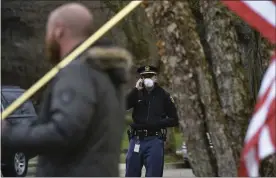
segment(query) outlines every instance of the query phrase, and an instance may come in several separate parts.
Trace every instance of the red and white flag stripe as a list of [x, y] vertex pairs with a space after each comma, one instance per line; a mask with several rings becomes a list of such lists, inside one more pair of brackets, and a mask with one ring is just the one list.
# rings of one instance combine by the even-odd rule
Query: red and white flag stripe
[[257, 102], [254, 113], [249, 125], [246, 136], [245, 140], [245, 144], [241, 156], [241, 166], [239, 172], [239, 176], [245, 177], [243, 176], [257, 177], [259, 174], [259, 164], [261, 160], [270, 155], [276, 152], [276, 116], [276, 57], [274, 56], [270, 65], [263, 79]]
[[259, 0], [260, 1], [240, 0], [222, 0], [222, 2], [235, 12], [248, 23], [259, 31], [263, 36], [267, 38], [274, 44], [276, 43], [276, 30], [275, 32], [276, 24], [276, 2], [275, 0], [271, 1]]
[[[255, 177], [259, 176], [259, 164], [262, 159], [276, 152], [276, 51], [264, 76], [258, 96], [258, 100], [246, 134], [245, 143], [241, 156], [241, 162], [239, 172], [239, 176], [244, 177]], [[258, 30], [264, 36], [273, 43], [276, 44], [276, 0], [270, 1], [252, 1], [238, 0], [234, 1], [226, 0], [221, 1], [247, 22]]]

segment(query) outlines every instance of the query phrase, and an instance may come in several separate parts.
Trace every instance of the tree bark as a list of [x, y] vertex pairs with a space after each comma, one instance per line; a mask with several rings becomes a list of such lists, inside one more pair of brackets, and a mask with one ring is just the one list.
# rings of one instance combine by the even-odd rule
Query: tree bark
[[238, 17], [235, 17], [233, 22], [234, 24], [237, 35], [237, 41], [242, 58], [243, 65], [246, 73], [246, 77], [249, 81], [250, 96], [252, 97], [255, 104], [257, 96], [262, 79], [264, 73], [269, 63], [271, 56], [272, 55], [268, 53], [273, 49], [273, 46], [265, 39], [260, 35], [260, 33], [250, 27], [248, 24]]
[[[153, 34], [151, 26], [149, 22], [143, 9], [144, 8], [138, 7], [137, 9], [130, 14], [124, 19], [120, 25], [127, 38], [127, 45], [128, 49], [132, 52], [134, 57], [135, 57], [135, 64], [138, 65], [142, 65], [151, 64], [156, 65], [158, 60], [157, 49], [155, 45], [156, 40], [154, 35]], [[128, 1], [103, 1], [103, 2], [109, 9], [115, 13], [117, 13], [124, 7], [128, 4]]]
[[268, 157], [264, 160], [261, 163], [260, 173], [261, 177], [276, 177], [276, 155], [274, 152], [274, 154]]
[[[221, 111], [220, 105], [218, 98], [214, 89], [212, 76], [208, 70], [208, 65], [205, 58], [198, 34], [196, 32], [196, 24], [187, 1], [161, 1], [157, 2], [150, 2], [146, 10], [149, 18], [154, 27], [155, 32], [160, 41], [159, 45], [161, 57], [161, 61], [164, 65], [164, 69], [162, 72], [166, 73], [170, 82], [177, 104], [182, 127], [184, 127], [184, 135], [187, 136], [187, 145], [189, 152], [191, 165], [196, 176], [236, 176], [236, 166], [231, 148], [228, 144], [225, 129], [224, 115]], [[210, 154], [206, 133], [209, 130], [215, 149], [216, 164], [212, 159], [212, 154]]]
[[211, 60], [212, 69], [215, 77], [215, 83], [220, 103], [225, 116], [225, 123], [228, 134], [228, 141], [233, 151], [236, 164], [237, 166], [239, 163], [239, 155], [243, 145], [243, 141], [248, 123], [248, 119], [250, 118], [252, 110], [252, 101], [250, 97], [248, 80], [243, 65], [243, 58], [242, 51], [239, 50], [240, 46], [238, 42], [238, 38], [237, 33], [233, 24], [234, 19], [232, 14], [218, 1], [201, 1], [200, 3], [203, 16], [207, 41], [210, 47], [211, 55], [212, 59]]

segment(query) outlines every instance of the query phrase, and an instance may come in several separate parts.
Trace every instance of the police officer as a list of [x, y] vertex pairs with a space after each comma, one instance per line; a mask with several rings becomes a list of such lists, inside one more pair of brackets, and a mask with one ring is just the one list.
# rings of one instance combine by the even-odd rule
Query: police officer
[[[125, 107], [125, 98], [123, 92], [122, 87], [127, 81], [128, 72], [131, 65], [131, 56], [129, 52], [124, 49], [107, 42], [99, 42], [92, 46], [70, 64], [61, 70], [48, 86], [44, 98], [37, 122], [24, 122], [14, 125], [9, 125], [7, 121], [2, 122], [2, 145], [13, 150], [20, 150], [26, 153], [30, 152], [34, 154], [39, 154], [37, 173], [37, 177], [115, 177], [119, 176], [118, 166], [120, 159], [120, 145], [123, 134]], [[60, 6], [51, 13], [47, 24], [46, 43], [50, 60], [54, 65], [67, 55], [91, 34], [91, 30], [93, 18], [88, 9], [82, 5], [77, 3], [71, 3]]]
[[167, 127], [173, 127], [178, 125], [178, 117], [176, 107], [175, 107], [173, 98], [161, 87], [157, 84], [157, 69], [153, 66], [142, 66], [137, 71], [141, 77], [137, 82], [135, 88], [131, 91], [127, 97], [127, 109], [133, 108], [132, 119], [133, 117], [133, 122], [131, 125], [131, 129], [128, 131], [130, 142], [126, 160], [126, 177], [140, 177], [143, 165], [145, 165], [146, 171], [146, 177], [163, 177], [164, 153], [164, 143], [166, 135], [164, 132]]

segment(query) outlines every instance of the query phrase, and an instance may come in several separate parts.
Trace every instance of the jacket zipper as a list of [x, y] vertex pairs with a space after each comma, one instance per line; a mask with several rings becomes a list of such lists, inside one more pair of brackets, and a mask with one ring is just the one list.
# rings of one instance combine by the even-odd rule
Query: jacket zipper
[[150, 103], [152, 102], [149, 101], [148, 111], [147, 116], [147, 122], [149, 118]]
[[[147, 117], [147, 121], [149, 121], [149, 114], [150, 108], [151, 100], [149, 100], [148, 110]], [[154, 97], [154, 95], [152, 99], [153, 101]]]

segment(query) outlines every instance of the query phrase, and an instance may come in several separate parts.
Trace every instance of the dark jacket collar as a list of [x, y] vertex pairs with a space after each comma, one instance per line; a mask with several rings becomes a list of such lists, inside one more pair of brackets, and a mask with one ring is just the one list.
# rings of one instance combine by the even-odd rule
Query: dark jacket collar
[[[83, 52], [83, 53], [90, 49], [92, 47], [98, 46], [101, 47], [105, 46], [103, 47], [108, 47], [113, 46], [111, 41], [103, 39], [101, 40], [96, 41], [94, 44], [93, 44], [87, 49]], [[80, 46], [80, 45], [86, 40], [82, 41], [79, 43], [66, 54], [63, 58], [67, 57], [67, 56]]]

